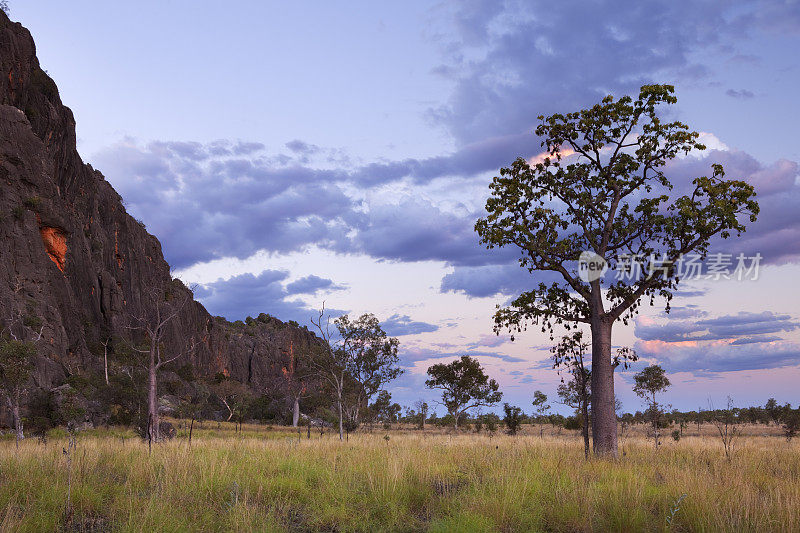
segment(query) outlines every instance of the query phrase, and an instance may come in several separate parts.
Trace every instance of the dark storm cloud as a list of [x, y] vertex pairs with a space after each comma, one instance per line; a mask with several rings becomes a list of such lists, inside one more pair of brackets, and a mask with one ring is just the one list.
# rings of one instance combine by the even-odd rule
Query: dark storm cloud
[[397, 336], [412, 335], [421, 333], [436, 332], [439, 328], [437, 325], [419, 321], [412, 320], [410, 316], [404, 315], [394, 314], [380, 324], [389, 336]]

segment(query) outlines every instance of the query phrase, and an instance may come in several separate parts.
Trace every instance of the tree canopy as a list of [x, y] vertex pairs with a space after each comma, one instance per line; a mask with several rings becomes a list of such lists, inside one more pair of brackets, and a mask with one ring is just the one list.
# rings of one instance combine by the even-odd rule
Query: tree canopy
[[429, 367], [427, 373], [430, 377], [426, 382], [427, 387], [442, 390], [442, 402], [455, 419], [456, 426], [461, 415], [473, 408], [481, 406], [492, 406], [501, 400], [502, 396], [497, 382], [486, 374], [477, 359], [465, 355], [449, 363], [439, 363]]
[[527, 291], [495, 314], [496, 327], [520, 330], [528, 320], [551, 330], [554, 323], [590, 322], [593, 284], [580, 278], [574, 265], [583, 251], [592, 251], [613, 268], [623, 258], [640, 257], [645, 264], [640, 275], [610, 283], [606, 295], [609, 306], [599, 314], [611, 319], [630, 318], [642, 297], [664, 296], [669, 300], [679, 281], [674, 265], [681, 255], [693, 252], [706, 256], [711, 237], [719, 233], [724, 238], [746, 230], [741, 218], [754, 222], [759, 210], [753, 187], [740, 180], [726, 180], [722, 165], [712, 165], [710, 176], [696, 177], [685, 194], [673, 194], [673, 185], [664, 172], [667, 162], [679, 155], [706, 148], [698, 140], [699, 134], [680, 121], [664, 122], [657, 112], [659, 106], [677, 102], [671, 85], [643, 85], [636, 101], [628, 95], [616, 100], [610, 95], [588, 110], [542, 117], [536, 132], [546, 150], [544, 159], [533, 164], [521, 157], [494, 178], [486, 205], [487, 216], [477, 221], [475, 228], [486, 247], [517, 246], [523, 252], [518, 263], [530, 271], [549, 271], [559, 274], [562, 280]]

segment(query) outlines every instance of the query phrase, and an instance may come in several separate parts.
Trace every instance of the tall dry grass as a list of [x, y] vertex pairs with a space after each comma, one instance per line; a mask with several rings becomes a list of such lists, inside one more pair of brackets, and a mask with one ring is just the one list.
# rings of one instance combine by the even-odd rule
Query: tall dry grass
[[[657, 451], [649, 441], [635, 435], [624, 441], [624, 456], [617, 461], [583, 460], [581, 442], [574, 435], [509, 437], [396, 432], [352, 435], [342, 444], [332, 435], [302, 434], [249, 426], [237, 435], [226, 425], [207, 425], [195, 430], [191, 449], [183, 437], [154, 447], [150, 456], [146, 446], [125, 432], [100, 430], [79, 434], [72, 458], [71, 516], [65, 512], [68, 477], [64, 434], [56, 434], [44, 445], [26, 439], [17, 451], [12, 441], [0, 441], [0, 527], [4, 531], [50, 531], [63, 528], [74, 531], [318, 531], [800, 531], [800, 447], [777, 437], [742, 437], [730, 463], [726, 460], [720, 444], [711, 437], [687, 437], [678, 442], [665, 442]], [[678, 509], [674, 504], [685, 493]]]

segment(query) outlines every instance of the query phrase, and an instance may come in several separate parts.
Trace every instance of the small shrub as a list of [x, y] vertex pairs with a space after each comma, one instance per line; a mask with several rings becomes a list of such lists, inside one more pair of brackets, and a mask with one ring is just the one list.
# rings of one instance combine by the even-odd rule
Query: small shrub
[[23, 202], [23, 206], [30, 210], [37, 210], [41, 204], [41, 199], [37, 195], [32, 197], [26, 198]]
[[783, 429], [784, 435], [789, 443], [795, 437], [800, 429], [800, 407], [797, 410], [791, 413], [786, 416], [785, 422], [782, 427]]
[[30, 314], [23, 317], [23, 321], [24, 325], [33, 329], [37, 330], [43, 325], [43, 320], [39, 317], [35, 315]]
[[187, 363], [175, 370], [176, 374], [183, 380], [187, 382], [191, 382], [195, 381], [194, 368], [191, 363]]
[[88, 377], [78, 374], [74, 374], [67, 377], [66, 382], [68, 384], [76, 391], [81, 393], [85, 393], [90, 386], [90, 381]]
[[681, 434], [680, 430], [673, 430], [671, 433], [671, 435], [674, 441], [677, 442], [681, 439]]
[[484, 420], [483, 421], [487, 431], [490, 435], [495, 433], [497, 431], [498, 423], [500, 419], [496, 414], [491, 413], [484, 416]]
[[521, 408], [505, 403], [504, 406], [504, 413], [505, 415], [503, 421], [506, 427], [507, 433], [510, 435], [516, 435], [522, 423], [523, 416]]
[[570, 416], [565, 419], [563, 425], [564, 429], [571, 430], [577, 430], [582, 429], [582, 421], [580, 417], [576, 416]]

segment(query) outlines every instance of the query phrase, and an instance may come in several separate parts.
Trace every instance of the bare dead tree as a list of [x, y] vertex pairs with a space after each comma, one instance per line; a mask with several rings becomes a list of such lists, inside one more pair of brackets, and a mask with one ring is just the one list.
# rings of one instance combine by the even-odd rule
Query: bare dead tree
[[740, 429], [737, 424], [736, 414], [732, 398], [728, 395], [725, 409], [714, 410], [713, 403], [710, 402], [710, 408], [712, 415], [711, 419], [713, 424], [716, 428], [724, 449], [726, 458], [730, 463], [735, 446], [735, 441], [740, 433]]
[[289, 349], [283, 353], [288, 356], [286, 364], [282, 366], [281, 371], [282, 374], [280, 386], [284, 389], [293, 403], [292, 418], [292, 427], [297, 428], [299, 423], [300, 413], [300, 400], [308, 397], [310, 391], [309, 382], [310, 375], [313, 369], [310, 366], [309, 358], [304, 351], [295, 352], [294, 342], [290, 340]]
[[108, 364], [108, 357], [107, 359], [108, 351], [108, 346], [111, 340], [111, 337], [107, 337], [105, 340], [101, 342], [104, 348], [104, 369], [105, 379], [106, 385], [109, 385]]
[[146, 424], [147, 438], [149, 442], [160, 442], [157, 383], [159, 370], [166, 365], [192, 352], [196, 344], [193, 337], [186, 349], [170, 357], [162, 357], [163, 341], [169, 325], [193, 299], [191, 290], [183, 291], [177, 291], [165, 290], [159, 287], [151, 289], [147, 294], [147, 302], [141, 315], [131, 317], [131, 324], [130, 329], [142, 332], [147, 340], [147, 348], [143, 349], [133, 346], [134, 351], [148, 355], [147, 365], [148, 373], [148, 415]]
[[319, 330], [323, 343], [318, 357], [313, 358], [312, 364], [316, 369], [318, 375], [332, 386], [335, 394], [338, 413], [339, 439], [344, 441], [344, 427], [343, 423], [344, 411], [343, 405], [346, 368], [346, 353], [342, 350], [335, 347], [331, 329], [330, 316], [325, 314], [325, 306], [324, 301], [317, 319], [312, 318], [311, 323]]

